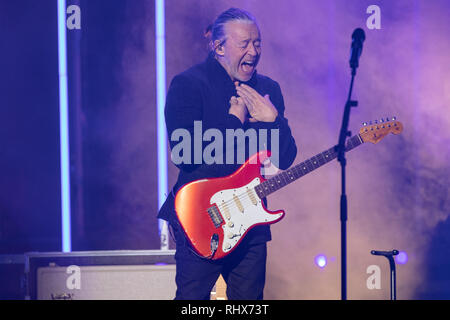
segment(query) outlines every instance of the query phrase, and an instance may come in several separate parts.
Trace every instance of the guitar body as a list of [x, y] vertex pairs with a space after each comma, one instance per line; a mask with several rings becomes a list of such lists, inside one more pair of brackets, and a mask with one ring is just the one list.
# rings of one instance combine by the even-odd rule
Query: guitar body
[[[257, 225], [276, 223], [284, 217], [284, 210], [269, 212], [265, 207], [261, 199], [338, 157], [337, 148], [333, 147], [266, 180], [260, 175], [261, 165], [270, 155], [268, 151], [262, 151], [252, 156], [234, 173], [226, 177], [197, 180], [183, 186], [177, 193], [175, 200], [175, 209], [180, 223], [189, 241], [195, 250], [200, 256], [210, 259], [220, 259], [232, 252], [239, 244], [250, 229]], [[397, 134], [402, 133], [403, 125], [394, 118], [388, 119], [375, 120], [375, 124], [365, 124], [358, 134], [348, 139], [346, 146], [346, 152], [366, 142], [377, 143], [390, 133]]]
[[175, 200], [175, 209], [180, 223], [189, 241], [195, 250], [200, 256], [211, 259], [220, 259], [232, 252], [238, 245], [250, 229], [257, 225], [276, 223], [284, 217], [284, 211], [278, 211], [272, 212], [267, 210], [253, 188], [265, 180], [260, 173], [261, 165], [269, 156], [268, 151], [262, 151], [250, 157], [235, 173], [225, 177], [197, 180], [183, 186], [177, 193]]

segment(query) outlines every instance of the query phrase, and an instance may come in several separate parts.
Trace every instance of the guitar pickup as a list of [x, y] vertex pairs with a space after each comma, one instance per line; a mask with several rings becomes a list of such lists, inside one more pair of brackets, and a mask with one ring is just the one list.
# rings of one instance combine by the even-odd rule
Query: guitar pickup
[[257, 205], [258, 202], [257, 201], [254, 193], [251, 189], [247, 189], [247, 192], [248, 196], [250, 199], [253, 205]]
[[237, 207], [242, 213], [244, 212], [244, 208], [241, 202], [237, 196], [235, 195], [233, 195], [233, 199]]
[[213, 206], [209, 208], [208, 207], [207, 211], [210, 218], [216, 228], [220, 227], [221, 225], [224, 221], [217, 207], [215, 206]]

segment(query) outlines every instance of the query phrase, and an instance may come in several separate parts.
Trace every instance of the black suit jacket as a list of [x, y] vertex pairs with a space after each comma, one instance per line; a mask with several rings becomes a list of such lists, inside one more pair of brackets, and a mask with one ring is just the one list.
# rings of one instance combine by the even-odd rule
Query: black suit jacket
[[[178, 129], [188, 130], [191, 137], [191, 154], [187, 163], [175, 163], [180, 170], [177, 181], [170, 195], [158, 214], [158, 218], [167, 220], [173, 224], [176, 220], [176, 215], [174, 211], [173, 197], [179, 188], [192, 181], [204, 178], [221, 177], [229, 175], [238, 169], [242, 164], [235, 161], [231, 164], [227, 164], [228, 145], [223, 147], [222, 163], [206, 164], [203, 158], [199, 164], [195, 159], [194, 150], [194, 121], [200, 121], [203, 132], [209, 129], [216, 129], [221, 131], [224, 144], [227, 129], [240, 129], [245, 130], [252, 128], [256, 130], [265, 129], [268, 134], [267, 141], [267, 149], [271, 149], [270, 129], [279, 129], [279, 162], [277, 166], [281, 169], [287, 169], [293, 162], [297, 153], [296, 145], [287, 121], [284, 115], [285, 106], [280, 87], [277, 82], [265, 76], [255, 73], [246, 84], [250, 86], [263, 96], [268, 93], [272, 102], [277, 109], [279, 115], [273, 123], [261, 122], [252, 123], [247, 121], [243, 125], [237, 117], [228, 113], [230, 106], [230, 98], [237, 95], [234, 83], [225, 70], [213, 56], [209, 55], [205, 61], [175, 76], [171, 82], [166, 99], [165, 114], [166, 124], [171, 150], [181, 141], [175, 141], [171, 139], [173, 132]], [[250, 231], [246, 238], [255, 241], [267, 241], [271, 239], [269, 226], [259, 226]], [[251, 155], [249, 151], [248, 140], [246, 140], [246, 159]], [[209, 142], [203, 142], [202, 150]], [[234, 155], [236, 160], [236, 146], [234, 146]], [[197, 142], [199, 138], [197, 134]]]

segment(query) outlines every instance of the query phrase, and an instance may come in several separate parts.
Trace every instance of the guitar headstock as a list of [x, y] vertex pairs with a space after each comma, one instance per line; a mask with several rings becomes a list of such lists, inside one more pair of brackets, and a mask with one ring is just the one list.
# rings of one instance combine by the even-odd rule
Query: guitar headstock
[[401, 122], [397, 121], [395, 117], [390, 117], [392, 118], [387, 118], [383, 119], [371, 121], [368, 123], [363, 123], [363, 127], [360, 129], [359, 134], [361, 138], [364, 142], [370, 142], [376, 144], [387, 135], [390, 133], [397, 134], [401, 133], [403, 130], [403, 126]]

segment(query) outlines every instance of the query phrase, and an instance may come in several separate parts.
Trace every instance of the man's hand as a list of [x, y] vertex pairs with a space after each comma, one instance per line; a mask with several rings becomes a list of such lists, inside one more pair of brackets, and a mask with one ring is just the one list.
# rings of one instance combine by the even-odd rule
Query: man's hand
[[249, 86], [244, 84], [240, 84], [236, 83], [236, 88], [238, 96], [242, 99], [246, 106], [251, 117], [249, 120], [251, 122], [255, 122], [259, 121], [264, 122], [274, 122], [278, 115], [278, 111], [272, 103], [268, 94], [263, 97], [255, 90]]
[[230, 114], [234, 115], [240, 119], [241, 123], [243, 123], [246, 121], [248, 113], [247, 108], [242, 98], [238, 97], [232, 96], [230, 100], [230, 105], [229, 114]]

